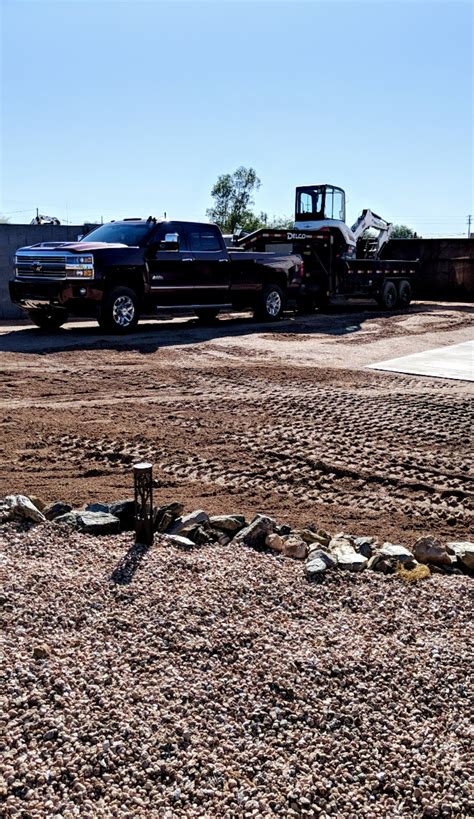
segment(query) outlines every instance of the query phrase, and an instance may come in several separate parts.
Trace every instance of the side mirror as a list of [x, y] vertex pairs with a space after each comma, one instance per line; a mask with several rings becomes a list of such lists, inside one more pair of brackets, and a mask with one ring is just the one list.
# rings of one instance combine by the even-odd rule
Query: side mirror
[[179, 233], [166, 233], [164, 239], [160, 243], [159, 250], [179, 250]]
[[81, 241], [84, 235], [85, 234], [80, 234], [77, 236], [77, 240], [78, 242]]

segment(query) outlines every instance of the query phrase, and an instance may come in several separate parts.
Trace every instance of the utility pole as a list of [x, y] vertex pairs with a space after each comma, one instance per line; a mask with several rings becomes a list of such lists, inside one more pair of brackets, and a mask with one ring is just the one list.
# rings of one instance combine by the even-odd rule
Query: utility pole
[[468, 218], [468, 229], [467, 236], [469, 239], [471, 234], [470, 229], [472, 216], [470, 213], [467, 218]]

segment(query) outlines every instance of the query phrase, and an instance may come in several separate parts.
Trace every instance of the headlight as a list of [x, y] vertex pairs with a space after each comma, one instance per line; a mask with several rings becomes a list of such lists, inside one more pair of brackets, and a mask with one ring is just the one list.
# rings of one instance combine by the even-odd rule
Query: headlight
[[66, 278], [70, 278], [74, 279], [79, 278], [93, 278], [94, 272], [92, 268], [83, 268], [76, 266], [67, 266], [66, 271]]
[[66, 268], [79, 266], [86, 265], [93, 265], [93, 258], [90, 254], [86, 256], [75, 256], [67, 257], [66, 262]]
[[93, 255], [85, 255], [83, 256], [72, 256], [67, 258], [65, 267], [66, 271], [66, 278], [94, 278]]

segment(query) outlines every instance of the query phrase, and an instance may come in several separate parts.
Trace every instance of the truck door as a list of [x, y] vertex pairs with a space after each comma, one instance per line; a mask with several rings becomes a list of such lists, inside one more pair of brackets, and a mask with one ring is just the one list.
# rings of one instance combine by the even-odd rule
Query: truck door
[[215, 225], [187, 224], [187, 240], [190, 253], [194, 260], [192, 267], [193, 271], [194, 304], [229, 304], [230, 280], [230, 265], [227, 250], [222, 247], [222, 238], [219, 230]]
[[[194, 255], [189, 251], [186, 232], [182, 223], [164, 223], [158, 228], [147, 256], [147, 263], [150, 280], [150, 293], [152, 301], [158, 306], [183, 305], [193, 304], [194, 298]], [[171, 237], [176, 237], [176, 242], [168, 241]]]

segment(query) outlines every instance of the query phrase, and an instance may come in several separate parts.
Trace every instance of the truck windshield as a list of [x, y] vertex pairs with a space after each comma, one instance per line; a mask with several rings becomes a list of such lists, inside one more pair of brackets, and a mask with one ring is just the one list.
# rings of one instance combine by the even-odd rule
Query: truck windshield
[[136, 246], [141, 245], [147, 236], [155, 226], [146, 224], [110, 223], [96, 228], [86, 235], [82, 237], [81, 242], [94, 242], [119, 243], [131, 246]]

